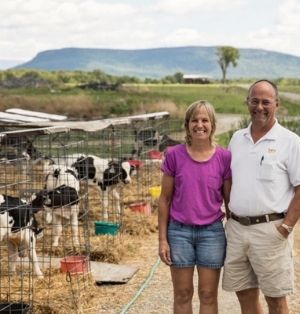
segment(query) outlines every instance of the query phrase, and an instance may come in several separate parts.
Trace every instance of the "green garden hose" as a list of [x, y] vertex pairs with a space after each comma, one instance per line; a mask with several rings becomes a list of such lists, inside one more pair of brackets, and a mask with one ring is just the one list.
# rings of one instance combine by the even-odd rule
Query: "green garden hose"
[[158, 258], [154, 265], [153, 265], [149, 274], [147, 278], [143, 284], [137, 292], [133, 298], [123, 309], [120, 313], [121, 314], [125, 314], [135, 302], [141, 294], [146, 287], [147, 287], [153, 276], [160, 263], [160, 258]]

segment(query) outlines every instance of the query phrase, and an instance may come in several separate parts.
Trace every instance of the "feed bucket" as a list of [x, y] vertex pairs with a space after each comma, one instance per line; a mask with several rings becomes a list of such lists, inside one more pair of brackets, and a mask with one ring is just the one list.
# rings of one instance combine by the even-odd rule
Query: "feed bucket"
[[68, 272], [72, 275], [79, 274], [87, 273], [88, 271], [88, 258], [85, 256], [69, 256], [64, 258], [60, 261], [61, 267], [61, 272]]
[[151, 207], [149, 203], [147, 202], [145, 202], [141, 201], [143, 202], [138, 202], [130, 204], [129, 207], [132, 211], [141, 213], [147, 215], [151, 215]]
[[137, 169], [142, 168], [144, 164], [141, 160], [131, 159], [129, 160], [128, 161], [129, 164]]
[[161, 191], [161, 186], [152, 186], [154, 187], [150, 187], [149, 190], [150, 194], [153, 199], [155, 199], [159, 198]]
[[119, 224], [111, 222], [103, 221], [96, 221], [95, 224], [95, 233], [96, 235], [105, 234], [115, 235], [118, 233], [120, 226]]
[[160, 151], [152, 150], [148, 152], [148, 157], [149, 155], [150, 159], [162, 159], [163, 157], [163, 155]]

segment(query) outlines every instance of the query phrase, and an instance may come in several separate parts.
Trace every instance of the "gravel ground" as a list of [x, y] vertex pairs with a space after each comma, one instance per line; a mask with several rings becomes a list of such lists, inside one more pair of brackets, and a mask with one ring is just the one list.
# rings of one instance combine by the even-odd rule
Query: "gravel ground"
[[[172, 304], [173, 300], [172, 295], [172, 285], [170, 275], [169, 268], [162, 263], [160, 263], [156, 270], [143, 291], [131, 306], [125, 313], [132, 314], [172, 314]], [[294, 255], [296, 278], [296, 286], [298, 289], [294, 295], [289, 298], [290, 310], [290, 314], [300, 314], [300, 223], [299, 223], [294, 233], [295, 238], [294, 251]], [[221, 287], [219, 289], [219, 314], [240, 314], [240, 308], [237, 299], [234, 293], [230, 293], [223, 291]], [[157, 260], [157, 247], [153, 243], [157, 243], [156, 234], [149, 239], [153, 244], [148, 250], [148, 254], [153, 255], [153, 266]], [[199, 302], [195, 296], [193, 303], [194, 314], [199, 312]], [[266, 314], [267, 312], [267, 307], [262, 296], [262, 301], [264, 308]], [[197, 277], [195, 276], [194, 284], [197, 284]]]
[[300, 94], [296, 93], [286, 92], [281, 92], [278, 94], [284, 98], [289, 99], [287, 100], [295, 101], [300, 103]]
[[[172, 313], [172, 301], [173, 303], [172, 294], [172, 287], [170, 273], [169, 268], [161, 263], [160, 264], [154, 276], [149, 285], [142, 295], [130, 309], [127, 313], [130, 314], [140, 314], [144, 313], [159, 314], [167, 314]], [[219, 314], [236, 314], [240, 313], [239, 308], [238, 302], [234, 294], [223, 291], [220, 287], [219, 292]], [[199, 306], [199, 302], [195, 294], [193, 302], [193, 307], [194, 313], [198, 313]], [[194, 279], [195, 287], [197, 286], [197, 276], [195, 275]]]

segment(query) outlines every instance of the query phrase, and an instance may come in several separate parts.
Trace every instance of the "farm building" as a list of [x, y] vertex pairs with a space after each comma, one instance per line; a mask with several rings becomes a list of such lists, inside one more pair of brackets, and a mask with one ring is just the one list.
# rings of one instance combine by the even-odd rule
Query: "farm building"
[[211, 80], [209, 77], [198, 74], [184, 74], [183, 77], [183, 82], [186, 84], [208, 84], [212, 81]]

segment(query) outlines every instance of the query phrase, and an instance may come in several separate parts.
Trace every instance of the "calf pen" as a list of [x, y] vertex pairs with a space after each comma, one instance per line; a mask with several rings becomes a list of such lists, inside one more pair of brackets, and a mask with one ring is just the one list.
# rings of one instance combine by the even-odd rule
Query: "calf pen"
[[[96, 128], [89, 129], [88, 122], [83, 128], [76, 123], [76, 128], [64, 123], [57, 127], [9, 130], [1, 134], [1, 158], [0, 167], [3, 174], [0, 187], [0, 193], [17, 196], [30, 202], [32, 194], [40, 191], [45, 186], [45, 175], [53, 168], [52, 161], [57, 165], [72, 166], [79, 157], [91, 155], [115, 161], [125, 158], [130, 162], [135, 171], [131, 174], [131, 184], [118, 183], [115, 187], [120, 197], [120, 215], [116, 209], [116, 199], [110, 190], [108, 194], [108, 219], [103, 218], [104, 196], [96, 185], [88, 185], [88, 178], [84, 177], [80, 182], [78, 225], [79, 233], [79, 244], [75, 246], [71, 221], [63, 219], [62, 232], [58, 246], [53, 246], [54, 229], [52, 224], [47, 224], [47, 211], [39, 211], [36, 215], [44, 234], [37, 239], [36, 248], [39, 263], [45, 279], [38, 280], [34, 274], [32, 264], [28, 259], [22, 258], [18, 268], [22, 276], [17, 276], [8, 272], [8, 242], [4, 240], [1, 245], [1, 259], [6, 261], [6, 273], [0, 269], [0, 291], [1, 301], [4, 306], [25, 306], [29, 310], [33, 309], [34, 313], [63, 313], [78, 312], [88, 307], [89, 295], [95, 291], [89, 265], [89, 260], [117, 263], [121, 258], [113, 251], [117, 245], [125, 246], [123, 235], [138, 235], [138, 227], [152, 228], [143, 217], [156, 213], [161, 177], [160, 167], [163, 156], [164, 145], [163, 134], [183, 142], [184, 133], [181, 122], [166, 118], [158, 119], [147, 119], [136, 117], [124, 122], [98, 124]], [[140, 142], [137, 147], [137, 134], [147, 134], [144, 130], [154, 130], [155, 138], [138, 137]], [[77, 275], [68, 268], [69, 264], [76, 268]], [[138, 155], [133, 151], [138, 147]], [[63, 207], [67, 207], [67, 202]]]
[[[62, 160], [70, 153], [80, 153], [86, 151], [86, 135], [82, 132], [71, 132], [66, 128], [41, 128], [39, 129], [28, 129], [8, 130], [1, 133], [0, 160], [0, 193], [2, 197], [1, 210], [1, 233], [0, 256], [1, 260], [0, 275], [0, 312], [12, 313], [63, 313], [78, 312], [82, 306], [81, 296], [85, 293], [85, 288], [89, 283], [90, 279], [89, 262], [89, 250], [90, 252], [88, 221], [88, 192], [86, 179], [79, 182], [80, 186], [78, 197], [79, 212], [78, 217], [78, 242], [74, 244], [73, 237], [74, 228], [69, 218], [70, 206], [74, 206], [68, 200], [69, 195], [65, 195], [62, 203], [55, 207], [57, 215], [63, 217], [60, 228], [62, 232], [58, 246], [53, 246], [53, 239], [55, 231], [54, 223], [48, 224], [46, 220], [46, 214], [44, 198], [39, 207], [32, 206], [32, 200], [39, 194], [44, 197], [44, 185], [48, 173], [47, 162], [52, 157]], [[43, 275], [37, 276], [35, 270], [37, 263]], [[49, 215], [54, 217], [54, 208], [48, 207]], [[14, 260], [18, 260], [15, 271], [11, 267]], [[37, 256], [37, 261], [29, 257], [36, 252]], [[29, 220], [33, 215], [36, 223], [30, 223]], [[27, 209], [25, 216], [24, 212], [24, 203]], [[36, 239], [34, 248], [32, 238]], [[30, 236], [27, 240], [24, 234]], [[3, 219], [5, 213], [7, 218]]]
[[[124, 210], [133, 209], [149, 212], [148, 203], [153, 211], [157, 210], [157, 193], [151, 193], [153, 187], [159, 188], [161, 181], [161, 173], [160, 168], [163, 158], [164, 152], [168, 146], [167, 139], [170, 143], [170, 138], [174, 139], [178, 143], [184, 141], [184, 135], [182, 121], [175, 120], [168, 117], [162, 117], [154, 119], [144, 119], [141, 117], [131, 118], [130, 123], [124, 123], [112, 124], [103, 129], [90, 132], [88, 132], [88, 152], [102, 158], [107, 158], [111, 160], [128, 160], [132, 167], [131, 180], [130, 184], [121, 184], [117, 186], [120, 196], [122, 212], [121, 219], [124, 215]], [[122, 221], [118, 220], [115, 215], [116, 201], [111, 193], [109, 200], [109, 221], [122, 224]], [[103, 200], [95, 198], [90, 194], [90, 202], [101, 208]], [[96, 219], [100, 220], [104, 219], [100, 210]], [[147, 205], [143, 210], [143, 204]]]

